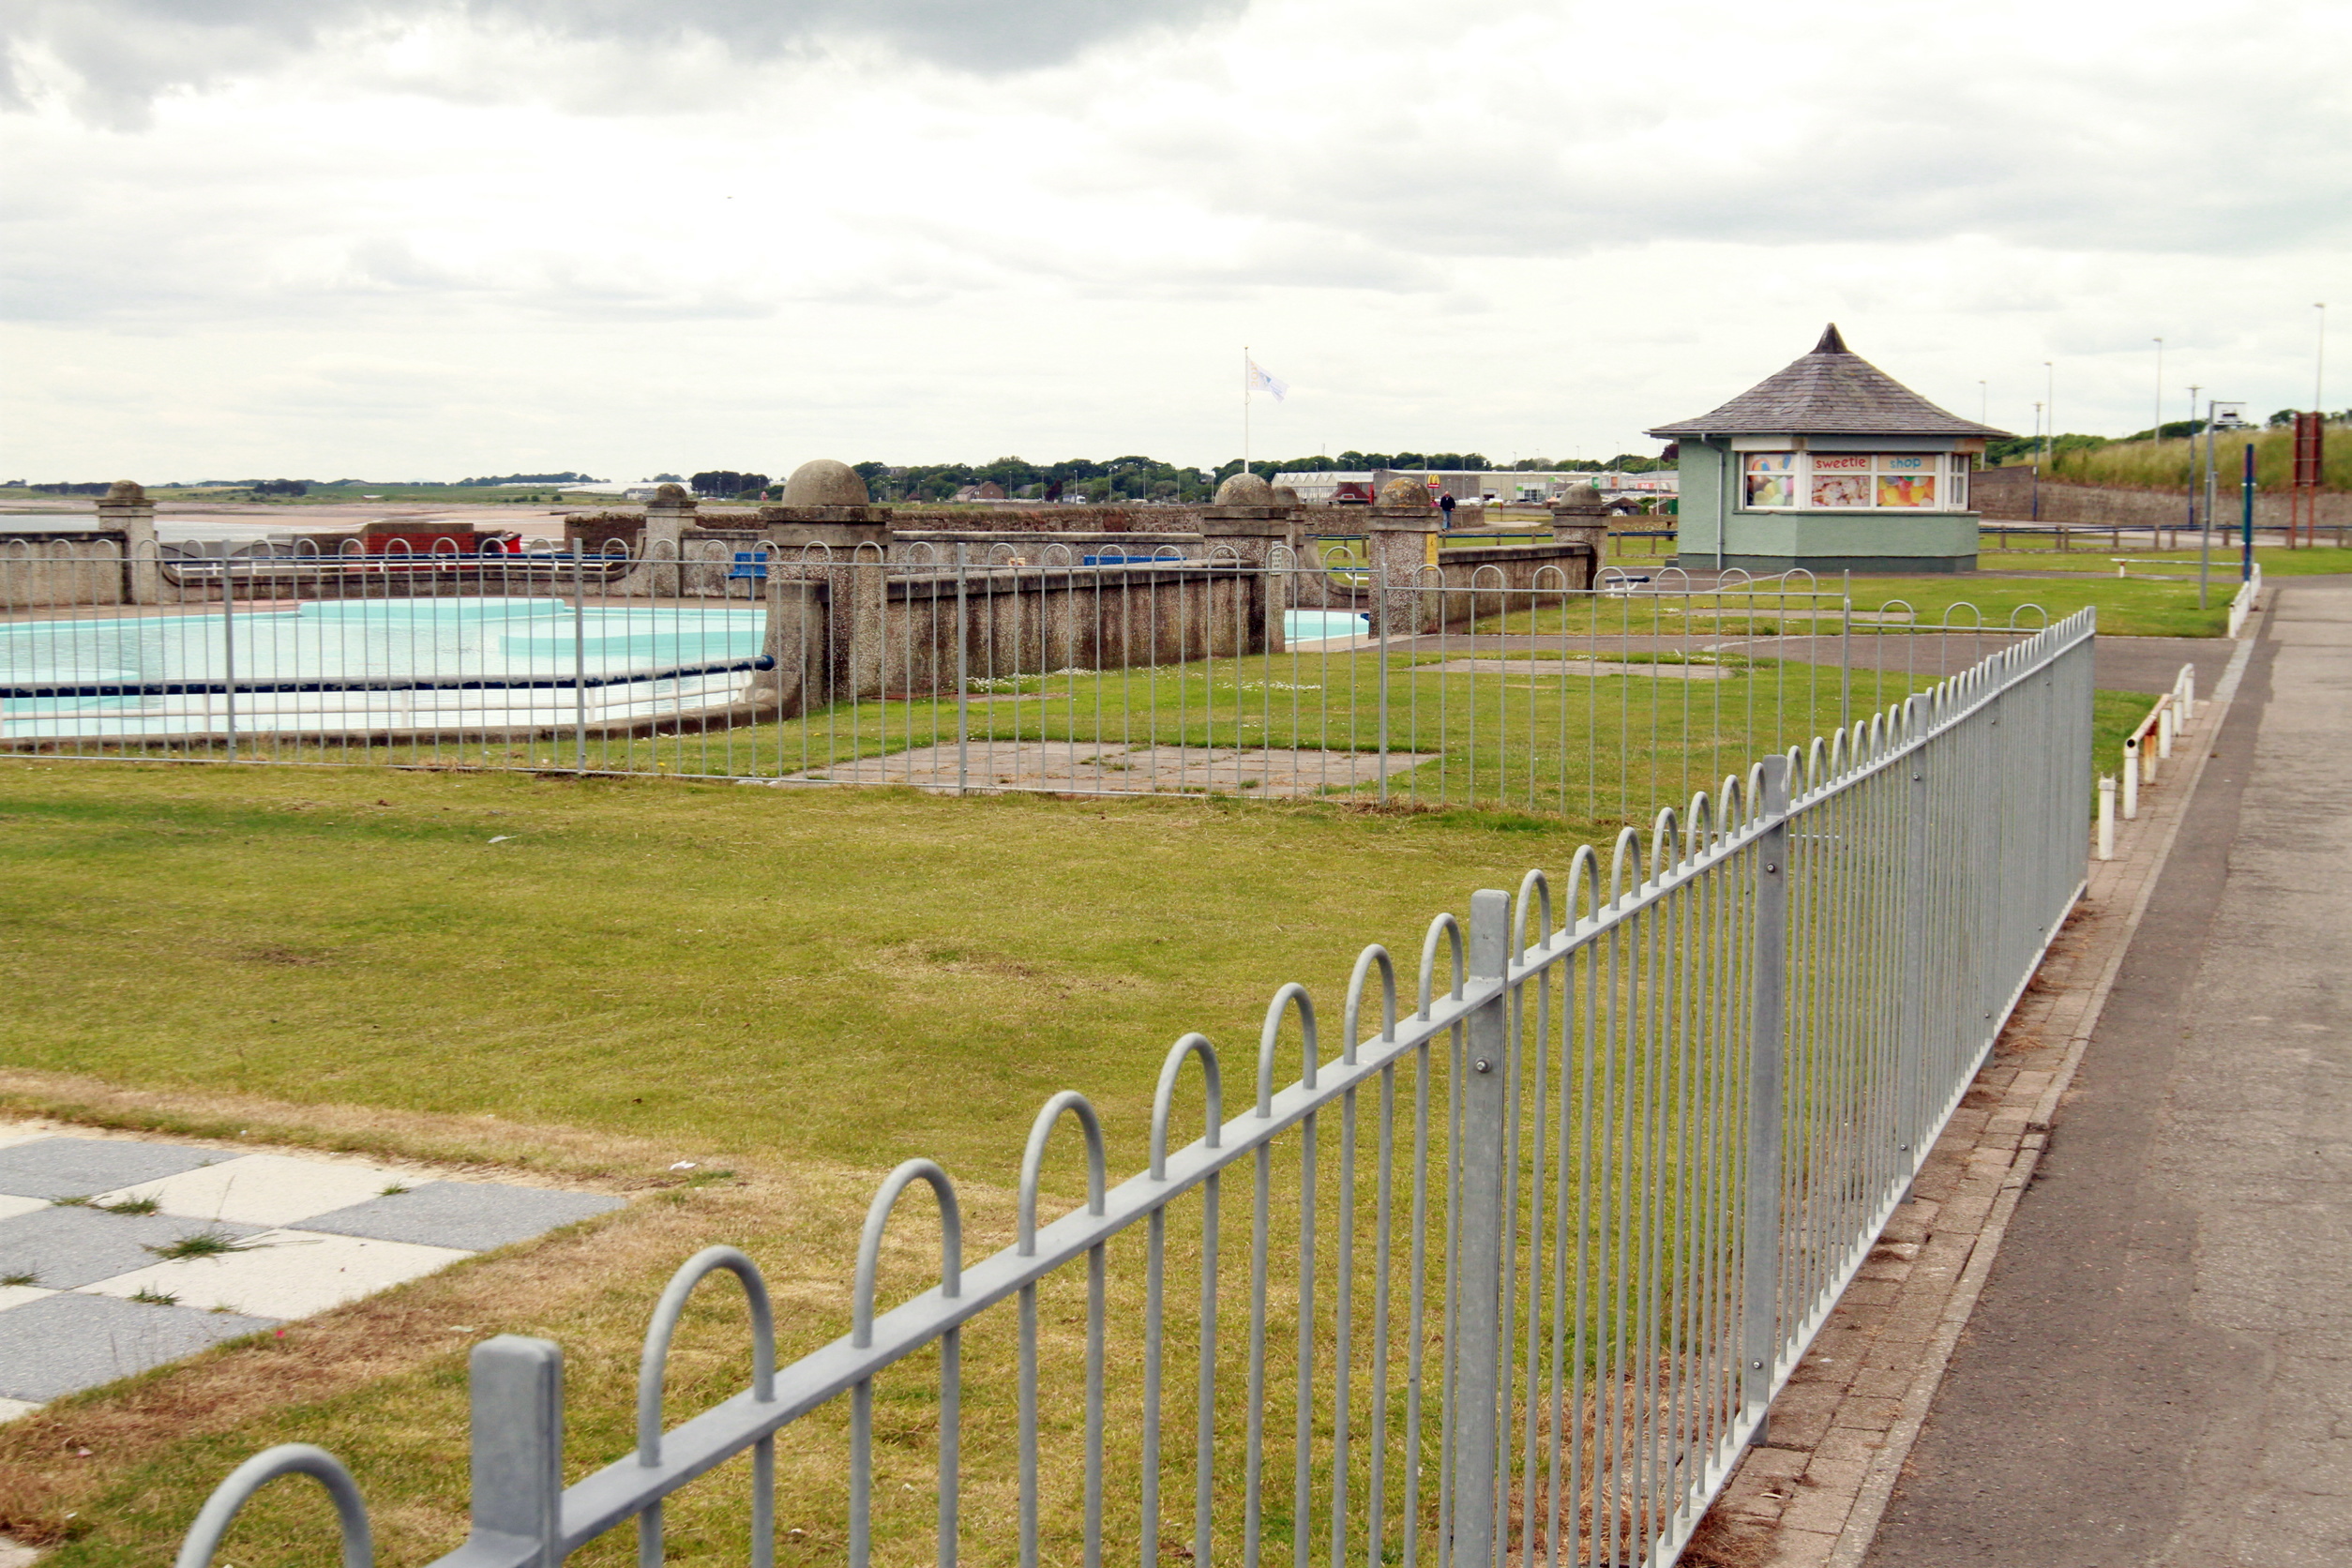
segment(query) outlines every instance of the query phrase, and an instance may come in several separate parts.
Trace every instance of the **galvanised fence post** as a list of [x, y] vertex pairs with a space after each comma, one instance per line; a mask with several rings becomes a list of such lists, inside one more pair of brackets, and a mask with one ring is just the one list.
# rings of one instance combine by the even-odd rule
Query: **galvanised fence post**
[[[1449, 1568], [1491, 1568], [1496, 1551], [1502, 1357], [1501, 1322], [1503, 1263], [1506, 1248], [1504, 1156], [1511, 999], [1507, 988], [1501, 988], [1470, 1014], [1467, 1034], [1466, 1070], [1454, 1089], [1460, 1102], [1461, 1144], [1455, 1154], [1459, 1274], [1455, 1283], [1456, 1341], [1449, 1348], [1455, 1427], [1449, 1515], [1453, 1525]], [[1485, 890], [1472, 895], [1468, 965], [1471, 984], [1503, 979], [1507, 968], [1511, 897], [1505, 891]]]
[[1929, 788], [1930, 746], [1922, 737], [1932, 723], [1924, 698], [1913, 698], [1907, 705], [1907, 727], [1915, 748], [1910, 752], [1907, 800], [1907, 861], [1902, 880], [1904, 926], [1900, 980], [1903, 988], [1897, 1052], [1896, 1128], [1898, 1163], [1907, 1190], [1922, 1159], [1918, 1144], [1924, 1117], [1920, 1093], [1927, 1044], [1927, 930], [1931, 880]]
[[562, 1352], [553, 1341], [504, 1334], [477, 1345], [470, 1359], [472, 1530], [462, 1556], [505, 1568], [558, 1568], [565, 1557], [561, 1539], [560, 1508], [563, 1486], [562, 1439]]
[[1765, 827], [1756, 843], [1751, 1061], [1744, 1183], [1742, 1324], [1743, 1407], [1755, 1419], [1753, 1440], [1763, 1441], [1779, 1347], [1778, 1303], [1780, 1275], [1782, 1077], [1785, 1040], [1787, 940], [1788, 762], [1786, 756], [1767, 756], [1758, 764]]

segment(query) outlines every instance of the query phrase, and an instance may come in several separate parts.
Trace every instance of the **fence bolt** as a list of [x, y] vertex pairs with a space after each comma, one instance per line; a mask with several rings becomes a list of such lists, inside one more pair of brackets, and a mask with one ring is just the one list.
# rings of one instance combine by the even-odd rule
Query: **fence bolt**
[[1491, 1072], [1491, 1063], [1487, 1059], [1482, 1058], [1473, 1062], [1473, 1067], [1476, 1072], [1483, 1074]]

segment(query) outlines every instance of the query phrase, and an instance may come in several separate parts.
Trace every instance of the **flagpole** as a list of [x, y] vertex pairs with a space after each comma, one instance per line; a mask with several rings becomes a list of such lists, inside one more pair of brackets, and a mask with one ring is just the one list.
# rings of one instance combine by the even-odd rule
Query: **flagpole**
[[1248, 345], [1244, 345], [1244, 473], [1249, 472], [1251, 381], [1249, 372], [1250, 359]]

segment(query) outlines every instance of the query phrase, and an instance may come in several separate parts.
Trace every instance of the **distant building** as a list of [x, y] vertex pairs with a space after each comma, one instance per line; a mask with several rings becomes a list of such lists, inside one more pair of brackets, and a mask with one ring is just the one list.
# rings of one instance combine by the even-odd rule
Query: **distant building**
[[1476, 502], [1490, 495], [1502, 504], [1548, 504], [1575, 486], [1591, 484], [1606, 494], [1668, 495], [1676, 493], [1678, 475], [1672, 471], [1639, 474], [1579, 471], [1460, 471], [1383, 469], [1354, 472], [1282, 472], [1271, 483], [1294, 489], [1304, 505], [1323, 505], [1377, 495], [1384, 485], [1398, 477], [1414, 478], [1427, 486], [1433, 496], [1449, 493], [1458, 502]]
[[1681, 488], [1676, 558], [1681, 565], [1775, 573], [1791, 569], [1921, 572], [1973, 570], [1980, 520], [1970, 505], [1969, 476], [1986, 441], [2008, 433], [1958, 417], [1931, 403], [1849, 351], [1833, 323], [1812, 352], [1707, 415], [1657, 427], [1647, 433], [1676, 443]]

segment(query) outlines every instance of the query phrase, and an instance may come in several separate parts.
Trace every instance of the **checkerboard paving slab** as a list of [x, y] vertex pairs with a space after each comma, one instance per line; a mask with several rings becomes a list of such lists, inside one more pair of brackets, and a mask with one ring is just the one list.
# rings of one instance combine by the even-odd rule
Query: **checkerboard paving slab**
[[143, 1268], [158, 1260], [155, 1250], [206, 1232], [234, 1241], [259, 1234], [265, 1227], [154, 1214], [117, 1214], [85, 1205], [49, 1207], [0, 1222], [0, 1278], [30, 1274], [37, 1285], [53, 1290], [71, 1290]]
[[54, 1137], [25, 1140], [0, 1149], [0, 1195], [48, 1199], [93, 1195], [170, 1176], [223, 1160], [226, 1156], [215, 1150], [119, 1139], [89, 1139]]
[[272, 1319], [140, 1303], [68, 1290], [0, 1313], [0, 1397], [29, 1403], [42, 1401], [149, 1369], [228, 1339], [273, 1327]]
[[210, 1257], [164, 1261], [87, 1287], [91, 1292], [127, 1298], [143, 1292], [173, 1296], [180, 1305], [276, 1319], [295, 1319], [321, 1312], [433, 1272], [474, 1254], [468, 1250], [278, 1229], [254, 1236], [237, 1251]]
[[[116, 1138], [77, 1138], [0, 1123], [0, 1276], [34, 1282], [0, 1286], [0, 1421], [14, 1419], [51, 1398], [155, 1366], [259, 1328], [321, 1312], [438, 1271], [457, 1260], [623, 1206], [620, 1198], [490, 1183], [435, 1180], [359, 1160], [262, 1153]], [[160, 1257], [184, 1238], [202, 1233], [221, 1239], [230, 1249], [203, 1256]], [[153, 1212], [110, 1212], [128, 1203]]]
[[622, 1206], [620, 1199], [600, 1195], [484, 1184], [444, 1182], [426, 1184], [407, 1193], [384, 1197], [302, 1221], [304, 1230], [486, 1250], [526, 1239], [540, 1232]]
[[412, 1184], [415, 1177], [372, 1165], [335, 1163], [272, 1154], [234, 1157], [156, 1180], [138, 1183], [97, 1196], [99, 1203], [153, 1198], [165, 1214], [274, 1226], [281, 1226], [374, 1199], [390, 1186]]

